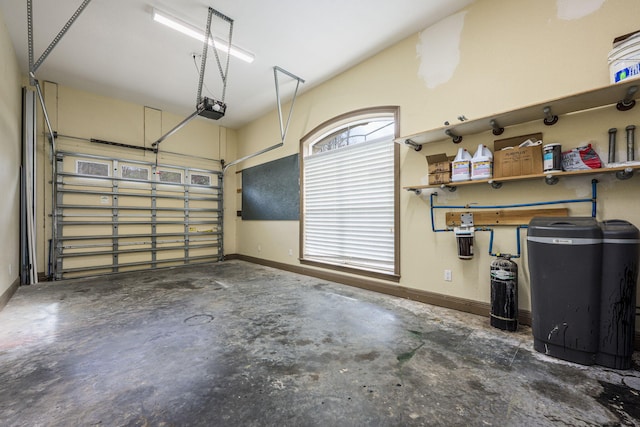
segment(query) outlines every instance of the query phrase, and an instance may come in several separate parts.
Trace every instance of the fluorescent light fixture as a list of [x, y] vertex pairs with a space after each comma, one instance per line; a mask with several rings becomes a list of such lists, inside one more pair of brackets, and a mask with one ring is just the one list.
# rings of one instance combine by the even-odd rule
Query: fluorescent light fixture
[[[153, 11], [153, 20], [179, 32], [197, 40], [203, 42], [206, 34], [201, 30], [186, 22], [167, 13], [154, 8]], [[236, 46], [232, 45], [229, 51], [230, 55], [249, 63], [253, 62], [255, 58], [253, 54]], [[223, 52], [227, 52], [228, 48], [228, 42], [217, 37], [212, 37], [209, 41], [209, 45]]]

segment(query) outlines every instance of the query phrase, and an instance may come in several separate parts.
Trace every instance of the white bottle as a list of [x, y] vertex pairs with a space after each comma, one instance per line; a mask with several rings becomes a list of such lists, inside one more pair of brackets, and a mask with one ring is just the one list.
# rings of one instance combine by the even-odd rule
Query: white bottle
[[483, 144], [479, 144], [478, 148], [471, 161], [471, 180], [478, 180], [491, 179], [493, 170], [493, 156], [490, 150]]
[[463, 181], [468, 181], [471, 177], [471, 162], [472, 156], [467, 150], [463, 148], [459, 148], [458, 152], [452, 163], [451, 180], [454, 182]]

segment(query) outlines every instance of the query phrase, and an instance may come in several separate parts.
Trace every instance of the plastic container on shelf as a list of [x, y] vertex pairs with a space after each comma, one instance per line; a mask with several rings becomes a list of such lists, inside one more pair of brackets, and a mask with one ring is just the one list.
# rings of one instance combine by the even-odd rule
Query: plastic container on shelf
[[483, 144], [479, 144], [478, 148], [471, 161], [471, 180], [477, 180], [490, 179], [493, 175], [493, 155], [489, 149]]
[[611, 83], [618, 83], [630, 79], [640, 77], [640, 32], [621, 42], [612, 49], [609, 54], [608, 59]]
[[562, 172], [562, 165], [561, 144], [557, 143], [549, 144], [543, 146], [543, 168], [544, 172]]
[[452, 163], [451, 177], [451, 181], [456, 182], [463, 181], [467, 181], [471, 179], [471, 163], [472, 157], [470, 153], [465, 149], [461, 147], [458, 152]]

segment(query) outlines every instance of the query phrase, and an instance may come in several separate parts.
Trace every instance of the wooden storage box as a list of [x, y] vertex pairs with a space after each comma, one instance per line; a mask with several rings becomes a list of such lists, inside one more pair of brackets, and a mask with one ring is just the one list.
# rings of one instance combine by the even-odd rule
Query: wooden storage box
[[[519, 147], [519, 145], [529, 139], [536, 141], [538, 140], [542, 141], [542, 133], [532, 134], [494, 141], [494, 153], [493, 178], [539, 174], [543, 172], [543, 148], [542, 144], [534, 146], [523, 147]], [[506, 147], [514, 147], [511, 149], [502, 150]]]
[[452, 156], [450, 157], [443, 153], [426, 156], [427, 164], [428, 162], [429, 181], [429, 185], [445, 184], [451, 182], [451, 161], [455, 158]]

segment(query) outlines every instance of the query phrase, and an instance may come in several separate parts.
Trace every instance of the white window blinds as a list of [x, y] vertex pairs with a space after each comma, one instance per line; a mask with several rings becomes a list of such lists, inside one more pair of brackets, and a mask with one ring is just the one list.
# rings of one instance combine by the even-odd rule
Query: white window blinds
[[308, 156], [304, 160], [304, 226], [303, 259], [386, 273], [394, 273], [395, 252], [394, 187], [394, 141], [387, 137]]

